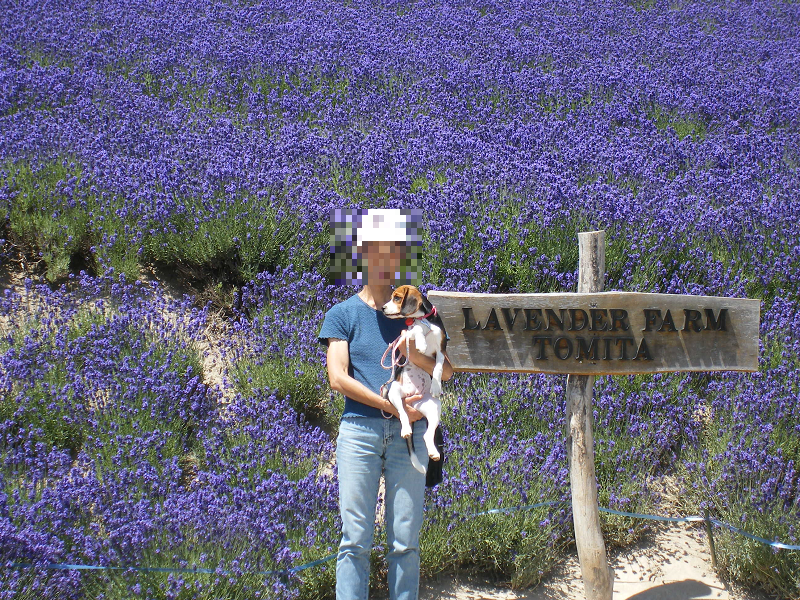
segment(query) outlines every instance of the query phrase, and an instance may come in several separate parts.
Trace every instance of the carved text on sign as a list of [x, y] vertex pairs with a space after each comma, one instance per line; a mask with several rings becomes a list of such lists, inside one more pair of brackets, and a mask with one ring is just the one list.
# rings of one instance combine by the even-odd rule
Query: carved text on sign
[[759, 300], [622, 292], [603, 292], [590, 294], [467, 294], [452, 292], [431, 292], [429, 296], [442, 317], [449, 335], [448, 354], [456, 370], [497, 370], [563, 373], [638, 373], [683, 370], [753, 370], [757, 368]]
[[[559, 336], [557, 332], [629, 332], [631, 328], [628, 310], [620, 308], [600, 309], [596, 308], [584, 309], [520, 308], [501, 307], [502, 323], [496, 308], [492, 308], [483, 323], [475, 319], [472, 307], [462, 307], [464, 320], [462, 331], [487, 330], [501, 331], [505, 328], [511, 330], [516, 326], [524, 331], [545, 332], [554, 332], [553, 335], [532, 335], [531, 342], [537, 350], [535, 360], [547, 360], [549, 348], [555, 357], [561, 360], [572, 358], [576, 360], [653, 360], [647, 341], [643, 336], [638, 342], [634, 337], [622, 336]], [[694, 309], [683, 309], [682, 330], [687, 332], [726, 331], [728, 308], [722, 308], [716, 313], [708, 307], [704, 312]], [[675, 321], [669, 309], [663, 314], [660, 309], [643, 309], [645, 326], [643, 331], [677, 332]]]

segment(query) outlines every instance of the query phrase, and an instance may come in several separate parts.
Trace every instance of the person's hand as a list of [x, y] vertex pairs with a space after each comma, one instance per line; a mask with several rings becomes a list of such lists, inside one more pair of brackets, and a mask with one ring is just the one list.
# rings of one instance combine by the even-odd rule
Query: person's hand
[[404, 403], [406, 411], [410, 422], [414, 422], [419, 420], [425, 416], [420, 412], [411, 406], [411, 404], [422, 398], [422, 394], [416, 394], [404, 398]]

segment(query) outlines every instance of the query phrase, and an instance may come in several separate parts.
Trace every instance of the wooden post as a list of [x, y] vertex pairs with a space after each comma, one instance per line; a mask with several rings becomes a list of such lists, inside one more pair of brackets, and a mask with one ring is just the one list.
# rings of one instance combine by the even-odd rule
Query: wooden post
[[[572, 500], [573, 518], [578, 556], [587, 600], [611, 600], [613, 587], [613, 569], [609, 567], [600, 526], [595, 468], [592, 401], [594, 376], [568, 374], [566, 393], [567, 444]], [[578, 233], [579, 245], [579, 270], [578, 293], [602, 292], [605, 270], [605, 231]]]

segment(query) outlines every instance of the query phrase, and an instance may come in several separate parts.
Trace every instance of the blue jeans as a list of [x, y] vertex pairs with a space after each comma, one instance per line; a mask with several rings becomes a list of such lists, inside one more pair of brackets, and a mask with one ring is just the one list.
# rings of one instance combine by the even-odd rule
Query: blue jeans
[[[342, 538], [339, 548], [336, 569], [336, 600], [367, 600], [369, 588], [370, 556], [373, 540], [376, 504], [382, 468], [384, 473], [387, 539], [390, 549], [387, 555], [390, 600], [417, 600], [419, 584], [419, 534], [423, 518], [425, 475], [415, 470], [410, 461], [406, 442], [400, 435], [400, 423], [397, 418], [343, 417], [340, 424], [336, 451], [342, 524]], [[418, 457], [423, 464], [427, 464], [427, 454], [422, 436], [427, 426], [426, 419], [415, 423], [413, 439]]]

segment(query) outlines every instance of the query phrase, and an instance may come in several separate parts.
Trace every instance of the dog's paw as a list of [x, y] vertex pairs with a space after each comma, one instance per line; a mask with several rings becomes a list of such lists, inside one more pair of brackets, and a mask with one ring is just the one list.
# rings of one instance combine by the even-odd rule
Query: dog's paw
[[431, 382], [431, 388], [430, 390], [431, 394], [434, 398], [438, 398], [441, 394], [442, 389], [441, 384], [437, 380], [433, 379]]
[[439, 452], [435, 450], [431, 451], [429, 451], [429, 458], [435, 461], [439, 461], [441, 457]]
[[411, 437], [413, 432], [412, 426], [408, 425], [410, 426], [401, 426], [401, 437], [405, 439], [407, 439]]

